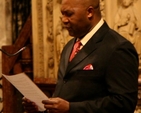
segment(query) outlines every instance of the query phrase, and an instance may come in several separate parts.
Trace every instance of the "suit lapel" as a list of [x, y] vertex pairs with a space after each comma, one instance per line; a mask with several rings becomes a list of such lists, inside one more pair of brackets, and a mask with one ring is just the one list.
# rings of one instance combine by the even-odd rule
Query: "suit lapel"
[[[90, 54], [97, 49], [98, 46], [99, 48], [100, 43], [103, 39], [104, 38], [103, 34], [104, 36], [109, 29], [106, 28], [109, 28], [105, 22], [102, 27], [97, 31], [87, 43], [76, 55], [68, 65], [66, 62], [66, 68], [67, 66], [66, 73], [67, 73], [69, 72], [83, 60], [87, 57], [90, 55], [88, 54]], [[73, 45], [73, 43], [69, 49], [68, 54], [68, 55], [65, 60], [66, 60], [67, 63], [69, 60], [69, 56]]]
[[[65, 57], [65, 61], [64, 59], [65, 63], [65, 68], [67, 68], [68, 66], [70, 55], [72, 51], [72, 49], [74, 45], [76, 39], [74, 38], [68, 46]], [[67, 69], [65, 69], [65, 70], [66, 70]]]
[[60, 60], [60, 64], [59, 69], [60, 67], [59, 71], [59, 74], [63, 76], [65, 75], [67, 67], [68, 67], [69, 60], [70, 54], [72, 50], [73, 46], [75, 42], [75, 38], [72, 39], [72, 40], [68, 42], [68, 43], [64, 48], [62, 52], [61, 59]]

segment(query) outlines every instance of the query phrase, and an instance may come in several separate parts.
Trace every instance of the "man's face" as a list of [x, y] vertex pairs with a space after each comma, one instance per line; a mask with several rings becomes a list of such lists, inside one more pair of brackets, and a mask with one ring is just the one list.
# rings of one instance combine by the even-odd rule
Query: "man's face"
[[[76, 38], [80, 38], [86, 34], [87, 32], [88, 27], [89, 29], [89, 20], [87, 16], [87, 7], [86, 9], [85, 5], [83, 5], [80, 3], [82, 1], [80, 0], [62, 0], [61, 10], [62, 16], [62, 21], [64, 25], [64, 26], [68, 31], [70, 35], [76, 37]], [[79, 2], [77, 1], [81, 1]]]

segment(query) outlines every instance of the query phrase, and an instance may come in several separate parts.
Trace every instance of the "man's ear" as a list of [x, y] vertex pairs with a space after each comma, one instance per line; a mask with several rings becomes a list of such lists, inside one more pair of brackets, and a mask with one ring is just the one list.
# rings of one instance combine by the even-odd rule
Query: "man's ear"
[[94, 13], [94, 8], [91, 6], [89, 6], [87, 10], [88, 14], [88, 16], [87, 14], [88, 18], [92, 18], [92, 17]]

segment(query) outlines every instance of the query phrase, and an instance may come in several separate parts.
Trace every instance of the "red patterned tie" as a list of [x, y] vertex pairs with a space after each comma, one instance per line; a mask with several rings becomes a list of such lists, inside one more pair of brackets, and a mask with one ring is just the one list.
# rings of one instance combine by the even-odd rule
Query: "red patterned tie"
[[79, 52], [81, 44], [80, 40], [75, 43], [71, 54], [70, 57], [69, 61], [71, 61], [78, 52]]

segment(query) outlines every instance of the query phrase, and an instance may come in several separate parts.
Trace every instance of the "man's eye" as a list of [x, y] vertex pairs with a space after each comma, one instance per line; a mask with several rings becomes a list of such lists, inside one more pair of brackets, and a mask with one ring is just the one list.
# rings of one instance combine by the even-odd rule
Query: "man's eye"
[[69, 17], [72, 16], [73, 13], [71, 12], [67, 12], [66, 15], [67, 16]]
[[64, 12], [61, 14], [67, 17], [69, 17], [73, 15], [73, 12]]

